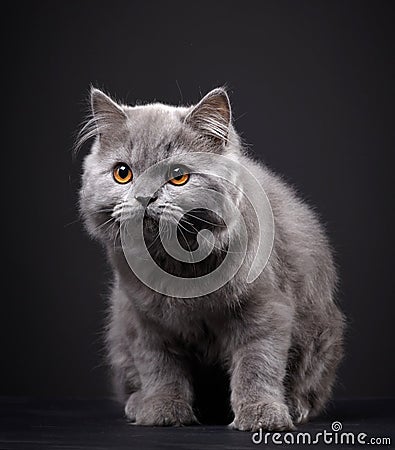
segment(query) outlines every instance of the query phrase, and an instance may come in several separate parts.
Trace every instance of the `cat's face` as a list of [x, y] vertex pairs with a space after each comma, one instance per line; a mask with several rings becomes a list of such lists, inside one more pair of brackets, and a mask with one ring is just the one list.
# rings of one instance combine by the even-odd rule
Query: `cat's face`
[[231, 126], [231, 115], [228, 97], [221, 88], [208, 93], [197, 106], [188, 108], [156, 104], [132, 107], [118, 105], [98, 90], [92, 90], [92, 101], [93, 119], [84, 136], [96, 136], [91, 152], [85, 159], [83, 181], [80, 196], [81, 211], [87, 228], [91, 235], [103, 242], [117, 244], [121, 220], [128, 218], [132, 219], [144, 209], [146, 232], [156, 234], [159, 219], [177, 224], [183, 219], [184, 234], [192, 234], [201, 228], [210, 228], [220, 234], [224, 224], [216, 213], [205, 208], [215, 192], [227, 196], [238, 196], [232, 186], [217, 176], [224, 168], [221, 161], [213, 161], [212, 155], [232, 153], [232, 142], [237, 138]]

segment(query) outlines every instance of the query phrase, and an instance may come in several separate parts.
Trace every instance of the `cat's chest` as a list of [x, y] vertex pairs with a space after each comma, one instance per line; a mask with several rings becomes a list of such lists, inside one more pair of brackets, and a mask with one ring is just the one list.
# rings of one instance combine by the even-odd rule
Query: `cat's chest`
[[199, 319], [198, 320], [186, 322], [175, 331], [175, 337], [176, 345], [188, 356], [195, 359], [207, 362], [216, 361], [219, 359], [221, 353], [222, 343], [221, 328], [213, 320]]

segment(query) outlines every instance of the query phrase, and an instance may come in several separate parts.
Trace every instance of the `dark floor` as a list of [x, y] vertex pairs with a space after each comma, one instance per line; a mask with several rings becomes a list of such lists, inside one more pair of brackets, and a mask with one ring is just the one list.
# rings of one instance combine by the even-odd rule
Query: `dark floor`
[[[233, 431], [223, 426], [199, 426], [175, 428], [162, 428], [140, 427], [127, 424], [123, 416], [121, 407], [113, 401], [104, 399], [92, 400], [71, 399], [67, 400], [42, 400], [2, 397], [0, 401], [0, 449], [113, 449], [224, 449], [240, 450], [257, 447], [286, 448], [292, 445], [265, 445], [264, 440], [260, 445], [252, 444], [252, 433]], [[298, 429], [302, 432], [312, 432], [312, 439], [320, 431], [331, 431], [331, 424], [336, 421], [342, 423], [342, 431], [356, 434], [367, 433], [366, 442], [378, 437], [390, 437], [392, 444], [380, 446], [386, 448], [395, 448], [395, 399], [367, 399], [363, 400], [341, 400], [334, 403], [325, 415]], [[327, 448], [332, 446], [323, 444], [321, 440], [319, 445], [310, 445], [314, 448]], [[348, 447], [345, 445], [332, 445], [338, 448]], [[379, 447], [369, 442], [369, 447]]]

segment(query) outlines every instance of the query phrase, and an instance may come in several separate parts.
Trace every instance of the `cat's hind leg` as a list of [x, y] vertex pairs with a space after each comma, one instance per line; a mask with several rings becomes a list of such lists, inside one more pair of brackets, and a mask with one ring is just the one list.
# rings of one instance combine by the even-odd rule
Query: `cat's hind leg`
[[292, 418], [295, 424], [302, 423], [315, 416], [321, 412], [330, 396], [335, 379], [335, 375], [337, 367], [343, 355], [342, 330], [343, 325], [342, 318], [339, 317], [339, 322], [334, 326], [326, 328], [318, 332], [308, 340], [294, 346], [290, 349], [287, 371], [285, 382], [287, 403], [289, 407]]
[[125, 408], [124, 409], [127, 419], [133, 422], [136, 420], [136, 415], [142, 398], [140, 377], [134, 362], [132, 355], [128, 355], [127, 360], [123, 352], [123, 358], [115, 363], [114, 358], [112, 362], [113, 384], [116, 395], [121, 402], [125, 404]]

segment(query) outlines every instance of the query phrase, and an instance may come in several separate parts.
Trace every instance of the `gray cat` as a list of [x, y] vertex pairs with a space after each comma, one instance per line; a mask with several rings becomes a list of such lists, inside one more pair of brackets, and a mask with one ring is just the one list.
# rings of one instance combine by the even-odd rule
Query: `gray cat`
[[[107, 339], [109, 357], [118, 394], [124, 400], [126, 417], [139, 425], [184, 425], [196, 422], [190, 358], [209, 364], [220, 364], [230, 376], [231, 403], [234, 419], [230, 426], [240, 430], [289, 430], [319, 413], [330, 396], [338, 364], [342, 356], [344, 319], [335, 303], [336, 273], [328, 240], [315, 214], [280, 177], [247, 155], [232, 124], [231, 109], [226, 90], [219, 88], [210, 92], [194, 107], [175, 107], [157, 103], [131, 107], [119, 104], [97, 89], [91, 91], [92, 118], [81, 133], [81, 143], [94, 136], [93, 147], [85, 160], [79, 207], [88, 232], [103, 244], [113, 271], [113, 278]], [[124, 224], [132, 234], [138, 229], [137, 217], [143, 217], [143, 236], [150, 256], [162, 270], [185, 280], [184, 286], [221, 266], [232, 242], [241, 242], [241, 228], [235, 223], [224, 223], [218, 212], [205, 207], [217, 194], [233, 202], [244, 221], [248, 239], [244, 261], [233, 276], [213, 291], [188, 295], [188, 287], [179, 295], [171, 294], [172, 283], [151, 273], [133, 240], [126, 255]], [[248, 273], [260, 248], [259, 233], [253, 202], [264, 202], [264, 195], [254, 191], [250, 202], [237, 192], [239, 188], [248, 191], [251, 178], [257, 180], [270, 203], [274, 228], [271, 254], [263, 269], [251, 283], [247, 281]], [[206, 246], [213, 251], [201, 261], [187, 263], [169, 255], [159, 236], [161, 218], [164, 223], [176, 224], [173, 235], [188, 254]], [[202, 230], [210, 231], [213, 241], [202, 239]], [[216, 160], [218, 155], [232, 162], [229, 167]], [[131, 268], [136, 263], [146, 275], [141, 275]], [[225, 171], [228, 177], [215, 177], [215, 171]], [[149, 177], [143, 175], [152, 167], [158, 168]], [[192, 160], [195, 155], [203, 155], [203, 159]]]

